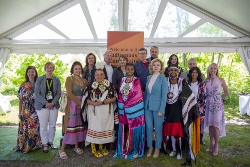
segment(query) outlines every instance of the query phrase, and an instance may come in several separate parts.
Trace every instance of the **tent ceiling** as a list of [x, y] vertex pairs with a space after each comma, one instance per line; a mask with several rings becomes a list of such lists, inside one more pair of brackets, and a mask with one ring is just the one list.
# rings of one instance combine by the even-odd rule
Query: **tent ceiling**
[[22, 23], [41, 13], [55, 5], [63, 1], [63, 0], [14, 0], [1, 0], [0, 3], [0, 34], [1, 34]]
[[250, 32], [250, 11], [249, 13], [250, 1], [248, 0], [237, 0], [239, 1], [233, 0], [188, 0], [189, 2], [194, 4], [203, 9], [237, 26], [249, 32]]
[[[11, 49], [11, 52], [24, 52], [28, 49], [53, 49], [59, 51], [61, 47], [64, 52], [68, 52], [66, 48], [73, 49], [86, 48], [79, 51], [86, 52], [93, 50], [99, 53], [106, 45], [106, 31], [144, 31], [145, 38], [144, 42], [146, 47], [156, 45], [163, 47], [221, 47], [236, 48], [242, 46], [250, 46], [250, 14], [248, 10], [250, 4], [250, 0], [241, 0], [239, 1], [231, 0], [150, 0], [146, 1], [142, 0], [45, 0], [22, 0], [16, 1], [0, 0], [0, 47], [6, 47]], [[28, 37], [24, 36], [33, 31], [36, 35]], [[207, 34], [214, 29], [219, 33]], [[78, 29], [83, 30], [76, 34]], [[79, 15], [80, 20], [76, 20]], [[60, 24], [60, 19], [64, 21]], [[72, 14], [70, 18], [68, 14]], [[39, 29], [41, 33], [37, 33]]]

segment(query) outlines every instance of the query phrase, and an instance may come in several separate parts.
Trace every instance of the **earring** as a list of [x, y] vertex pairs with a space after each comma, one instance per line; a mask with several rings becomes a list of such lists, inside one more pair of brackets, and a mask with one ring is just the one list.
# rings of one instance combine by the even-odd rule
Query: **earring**
[[80, 78], [82, 78], [82, 74], [80, 74]]

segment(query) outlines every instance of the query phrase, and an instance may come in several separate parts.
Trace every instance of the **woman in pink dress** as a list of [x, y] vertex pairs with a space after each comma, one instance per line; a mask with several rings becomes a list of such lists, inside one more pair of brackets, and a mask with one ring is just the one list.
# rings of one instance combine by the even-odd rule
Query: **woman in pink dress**
[[[218, 153], [218, 146], [219, 138], [222, 137], [226, 136], [225, 126], [224, 111], [223, 98], [224, 98], [229, 95], [228, 88], [226, 83], [224, 79], [219, 77], [218, 72], [219, 74], [219, 70], [217, 64], [213, 63], [211, 64], [210, 64], [207, 71], [206, 88], [207, 95], [206, 104], [205, 121], [204, 119], [205, 128], [209, 126], [210, 145], [208, 149], [205, 151], [210, 151], [214, 154], [212, 155], [217, 155]], [[222, 94], [222, 93], [222, 88], [224, 92], [224, 94]]]

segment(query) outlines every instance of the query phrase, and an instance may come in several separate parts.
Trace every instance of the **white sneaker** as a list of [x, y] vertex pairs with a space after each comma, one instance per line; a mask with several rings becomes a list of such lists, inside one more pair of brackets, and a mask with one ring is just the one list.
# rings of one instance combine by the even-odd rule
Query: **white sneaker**
[[169, 155], [171, 157], [175, 155], [176, 155], [176, 151], [171, 151]]
[[177, 154], [177, 158], [178, 160], [182, 159], [182, 154], [180, 153]]

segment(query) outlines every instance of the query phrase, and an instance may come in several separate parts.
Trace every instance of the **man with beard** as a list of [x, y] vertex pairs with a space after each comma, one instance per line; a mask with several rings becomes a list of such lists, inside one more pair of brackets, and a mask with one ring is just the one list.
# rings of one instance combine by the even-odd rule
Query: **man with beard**
[[159, 50], [160, 49], [156, 46], [152, 46], [150, 50], [151, 57], [149, 58], [147, 58], [147, 60], [149, 63], [150, 65], [150, 63], [154, 58], [158, 58]]
[[[197, 63], [195, 58], [190, 58], [188, 61], [188, 66], [189, 70], [185, 72], [182, 72], [180, 76], [181, 78], [185, 78], [187, 81], [188, 79], [187, 73], [188, 74], [190, 69], [194, 67], [197, 67]], [[201, 74], [201, 75], [202, 80], [206, 79], [205, 78], [204, 74]]]

